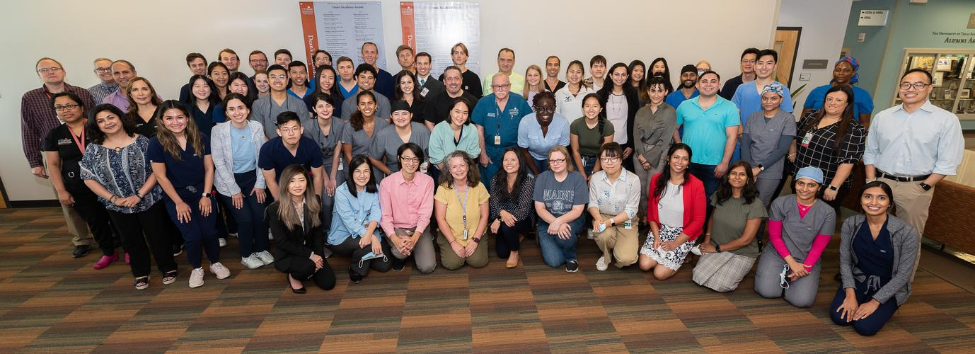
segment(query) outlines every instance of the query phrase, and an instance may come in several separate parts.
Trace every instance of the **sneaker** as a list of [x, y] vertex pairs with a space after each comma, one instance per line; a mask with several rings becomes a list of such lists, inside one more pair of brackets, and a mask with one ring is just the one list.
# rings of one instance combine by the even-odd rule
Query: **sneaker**
[[573, 261], [568, 261], [566, 264], [566, 272], [573, 273], [577, 272], [579, 267], [578, 262], [575, 260], [571, 260]]
[[119, 260], [119, 257], [117, 253], [111, 256], [107, 256], [103, 255], [100, 260], [93, 265], [94, 270], [99, 270], [104, 268], [108, 266], [113, 262]]
[[591, 240], [594, 239], [594, 234], [592, 229], [588, 229], [587, 232], [587, 238]]
[[256, 269], [265, 265], [257, 255], [255, 252], [247, 257], [241, 257], [241, 263], [249, 269]]
[[268, 239], [270, 240], [274, 240], [273, 234], [270, 231], [268, 234]]
[[265, 251], [257, 252], [256, 255], [260, 260], [262, 262], [266, 265], [268, 265], [274, 263], [274, 258], [266, 249]]
[[227, 243], [226, 238], [219, 238], [218, 240], [219, 244], [220, 245], [218, 246], [222, 248], [227, 246]]
[[176, 257], [180, 256], [183, 252], [183, 250], [184, 246], [181, 244], [179, 245], [173, 245], [173, 256]]
[[401, 271], [406, 268], [405, 267], [406, 263], [405, 260], [400, 259], [393, 256], [391, 260], [392, 270], [397, 271]]
[[143, 290], [148, 288], [149, 286], [149, 276], [145, 276], [143, 277], [139, 277], [135, 279], [135, 283], [134, 285], [137, 290]]
[[690, 249], [690, 252], [694, 254], [694, 255], [701, 256], [702, 254], [700, 247], [700, 245], [696, 245]]
[[597, 260], [596, 265], [596, 269], [599, 271], [606, 271], [608, 268], [608, 263], [605, 258], [605, 256], [602, 256]]
[[177, 280], [178, 272], [177, 270], [173, 270], [168, 272], [164, 273], [164, 277], [162, 278], [162, 282], [164, 285], [168, 285], [173, 283]]
[[79, 258], [87, 256], [90, 252], [90, 246], [88, 245], [78, 245], [76, 246], [75, 246], [72, 254], [73, 258]]
[[228, 237], [229, 236], [236, 238], [239, 238], [238, 233], [228, 233]]
[[211, 264], [210, 269], [211, 273], [212, 273], [219, 279], [227, 279], [230, 275], [230, 271], [223, 265], [219, 262]]
[[204, 277], [205, 273], [202, 267], [198, 268], [192, 270], [189, 282], [189, 288], [198, 288], [204, 284]]

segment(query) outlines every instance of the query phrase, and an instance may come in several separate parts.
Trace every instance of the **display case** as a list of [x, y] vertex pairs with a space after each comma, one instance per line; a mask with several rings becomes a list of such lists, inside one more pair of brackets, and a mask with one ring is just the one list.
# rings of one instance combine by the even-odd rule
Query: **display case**
[[[915, 48], [906, 48], [900, 75], [913, 68], [920, 68], [930, 72], [933, 78], [933, 89], [929, 98], [932, 104], [954, 113], [962, 120], [975, 120], [975, 100], [973, 96], [975, 84], [975, 50]], [[891, 105], [897, 105], [901, 103], [895, 90]]]

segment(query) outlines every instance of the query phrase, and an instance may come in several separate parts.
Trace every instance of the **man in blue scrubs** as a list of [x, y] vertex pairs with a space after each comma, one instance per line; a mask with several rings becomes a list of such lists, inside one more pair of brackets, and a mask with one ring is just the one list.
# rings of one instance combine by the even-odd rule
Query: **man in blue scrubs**
[[481, 98], [475, 107], [471, 117], [478, 129], [481, 152], [479, 159], [481, 175], [481, 181], [488, 183], [500, 167], [504, 151], [508, 147], [517, 145], [518, 135], [518, 129], [521, 119], [526, 115], [532, 113], [531, 107], [521, 95], [509, 91], [511, 86], [508, 75], [499, 72], [493, 76], [491, 88], [493, 93]]
[[278, 136], [268, 141], [261, 147], [257, 166], [261, 168], [267, 184], [267, 190], [274, 200], [279, 200], [279, 183], [290, 183], [290, 181], [279, 181], [281, 173], [285, 168], [293, 164], [299, 164], [305, 167], [311, 174], [313, 178], [312, 185], [316, 194], [321, 196], [323, 184], [323, 160], [322, 155], [316, 142], [310, 138], [303, 136], [303, 127], [298, 114], [290, 111], [280, 112], [277, 118], [277, 132]]
[[698, 90], [696, 87], [698, 77], [697, 68], [693, 65], [689, 64], [682, 67], [680, 75], [680, 88], [671, 93], [665, 98], [665, 102], [670, 105], [676, 110], [683, 101], [700, 96]]
[[[762, 111], [761, 100], [761, 92], [765, 86], [777, 82], [774, 76], [776, 72], [777, 60], [777, 52], [770, 49], [766, 49], [759, 52], [754, 68], [756, 77], [754, 81], [742, 83], [736, 90], [731, 100], [739, 108], [739, 115], [741, 123], [741, 128], [745, 126], [749, 116], [758, 111]], [[793, 105], [789, 88], [785, 84], [779, 83], [784, 90], [779, 108], [784, 112], [793, 113]], [[731, 162], [735, 162], [740, 160], [740, 146], [736, 146]]]

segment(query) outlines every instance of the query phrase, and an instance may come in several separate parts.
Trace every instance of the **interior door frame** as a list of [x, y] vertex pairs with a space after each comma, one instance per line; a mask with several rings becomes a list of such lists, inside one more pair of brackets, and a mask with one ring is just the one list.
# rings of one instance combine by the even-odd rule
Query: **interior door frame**
[[802, 27], [776, 27], [776, 33], [779, 31], [794, 31], [797, 33], [796, 38], [795, 48], [792, 54], [792, 64], [790, 68], [789, 76], [789, 80], [786, 84], [787, 87], [791, 87], [792, 82], [796, 67], [796, 62], [798, 58], [798, 50], [800, 45], [802, 32]]

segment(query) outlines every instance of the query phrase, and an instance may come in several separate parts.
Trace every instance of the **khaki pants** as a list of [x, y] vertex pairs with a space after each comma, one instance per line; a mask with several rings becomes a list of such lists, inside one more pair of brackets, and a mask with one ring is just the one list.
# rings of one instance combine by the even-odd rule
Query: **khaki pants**
[[[436, 267], [436, 255], [430, 232], [428, 226], [422, 233], [414, 247], [411, 254], [414, 258], [417, 268], [421, 273], [425, 274], [433, 272]], [[396, 259], [404, 260], [409, 257], [401, 254], [394, 244], [392, 238], [386, 236], [385, 240], [390, 246], [390, 252]], [[410, 237], [415, 232], [415, 228], [409, 229], [395, 228], [396, 235]]]
[[[479, 243], [474, 252], [470, 257], [464, 258], [459, 257], [453, 250], [450, 244], [441, 233], [437, 238], [437, 242], [440, 246], [441, 260], [443, 267], [449, 270], [455, 270], [461, 268], [465, 263], [470, 266], [476, 268], [485, 267], [488, 263], [488, 241], [483, 235], [480, 243]], [[474, 242], [472, 239], [468, 242]]]
[[[929, 191], [925, 191], [918, 186], [920, 182], [900, 182], [884, 178], [880, 179], [891, 186], [896, 207], [896, 216], [904, 220], [918, 231], [918, 236], [923, 236], [923, 230], [928, 216], [928, 212], [936, 187], [932, 187]], [[911, 278], [912, 282], [918, 266], [921, 253], [919, 248], [914, 268], [915, 272]], [[919, 237], [918, 241], [920, 245], [921, 240]]]
[[[594, 238], [606, 261], [612, 259], [616, 260], [615, 264], [619, 269], [633, 264], [638, 260], [639, 242], [639, 235], [638, 226], [634, 218], [631, 222], [631, 229], [626, 229], [623, 223], [619, 223], [614, 226], [608, 227], [602, 232], [594, 234]], [[605, 221], [613, 217], [612, 215], [604, 214], [600, 214]]]
[[[72, 207], [61, 203], [61, 208], [66, 221], [68, 231], [72, 236], [71, 241], [74, 246], [79, 246], [81, 245], [90, 246], [93, 238], [84, 219]], [[57, 192], [53, 187], [55, 199], [57, 199]]]

